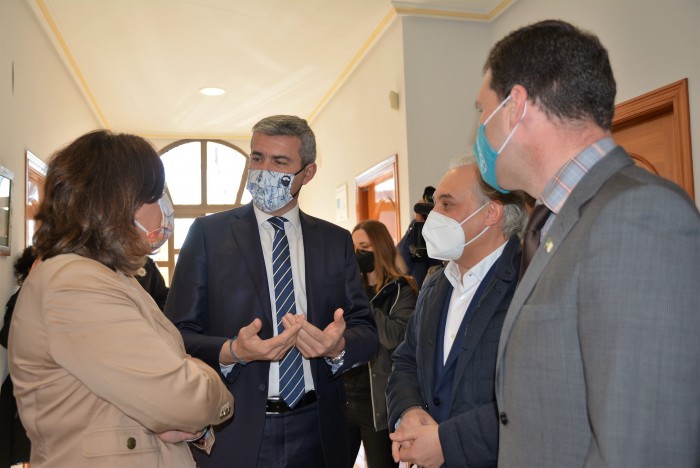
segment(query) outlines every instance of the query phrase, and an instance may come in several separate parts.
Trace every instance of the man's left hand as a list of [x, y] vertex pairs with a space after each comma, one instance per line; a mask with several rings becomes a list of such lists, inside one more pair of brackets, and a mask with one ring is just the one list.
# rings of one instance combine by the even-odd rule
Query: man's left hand
[[399, 456], [400, 460], [413, 464], [428, 468], [439, 467], [444, 463], [444, 456], [442, 450], [438, 432], [438, 424], [433, 424], [402, 428], [401, 426], [394, 432], [390, 434], [391, 441], [400, 443], [405, 442], [409, 442], [408, 444], [399, 446]]
[[302, 355], [308, 359], [320, 357], [326, 357], [333, 358], [341, 354], [345, 347], [345, 341], [343, 335], [346, 326], [343, 316], [343, 310], [339, 308], [334, 312], [334, 320], [323, 330], [321, 330], [306, 320], [304, 316], [295, 316], [296, 320], [303, 320], [301, 329], [297, 335], [296, 346]]

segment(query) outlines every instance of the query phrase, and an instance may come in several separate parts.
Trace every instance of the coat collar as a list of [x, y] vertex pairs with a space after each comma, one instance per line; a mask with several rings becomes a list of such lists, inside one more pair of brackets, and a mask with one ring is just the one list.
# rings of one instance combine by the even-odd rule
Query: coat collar
[[536, 286], [538, 280], [541, 275], [565, 238], [580, 219], [582, 209], [600, 189], [603, 184], [613, 175], [622, 169], [633, 164], [631, 159], [621, 147], [617, 146], [593, 166], [574, 189], [554, 221], [533, 258], [514, 295], [504, 322], [498, 352], [496, 381], [498, 390], [501, 386], [503, 369], [501, 365], [505, 348], [513, 326], [523, 306]]

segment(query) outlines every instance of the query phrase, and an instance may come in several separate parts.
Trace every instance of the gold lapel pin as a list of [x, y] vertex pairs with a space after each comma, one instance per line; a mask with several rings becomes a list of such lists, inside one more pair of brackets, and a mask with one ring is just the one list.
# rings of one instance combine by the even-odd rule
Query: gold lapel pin
[[553, 242], [551, 238], [548, 238], [545, 243], [545, 249], [547, 253], [550, 253], [553, 247]]

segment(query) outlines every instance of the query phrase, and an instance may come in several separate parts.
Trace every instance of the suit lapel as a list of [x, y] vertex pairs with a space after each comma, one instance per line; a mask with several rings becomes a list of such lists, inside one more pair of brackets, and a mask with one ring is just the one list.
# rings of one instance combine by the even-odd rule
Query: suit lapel
[[[488, 307], [477, 307], [472, 313], [473, 320], [468, 325], [455, 371], [454, 382], [460, 382], [468, 363], [471, 359], [474, 352], [481, 342], [481, 338], [483, 334], [502, 301], [504, 296], [508, 291], [510, 282], [515, 281], [517, 272], [512, 264], [513, 260], [517, 253], [513, 249], [519, 250], [520, 239], [513, 237], [508, 242], [497, 264], [489, 285], [485, 289], [479, 300], [484, 301], [488, 300]], [[453, 385], [451, 404], [454, 402], [457, 386]], [[510, 262], [504, 265], [500, 262]]]
[[534, 289], [541, 275], [564, 240], [581, 217], [581, 208], [596, 194], [605, 181], [621, 169], [633, 163], [625, 151], [619, 146], [613, 149], [595, 165], [591, 169], [576, 186], [554, 221], [533, 258], [527, 270], [515, 292], [503, 325], [497, 359], [496, 389], [502, 388], [502, 359], [512, 328], [520, 313], [522, 308]]
[[252, 282], [260, 302], [263, 306], [263, 328], [272, 326], [272, 315], [269, 289], [265, 265], [257, 222], [252, 203], [245, 206], [241, 209], [240, 214], [237, 213], [230, 225], [233, 238], [238, 247], [241, 256], [247, 267]]
[[435, 382], [435, 363], [437, 348], [440, 342], [438, 338], [439, 323], [441, 312], [443, 308], [444, 301], [449, 300], [446, 296], [450, 288], [450, 284], [443, 272], [441, 272], [434, 286], [429, 290], [430, 296], [425, 298], [424, 305], [424, 311], [420, 326], [422, 330], [432, 330], [432, 335], [425, 336], [423, 344], [425, 351], [417, 355], [417, 365], [424, 370], [425, 374], [423, 394], [428, 395], [432, 395]]

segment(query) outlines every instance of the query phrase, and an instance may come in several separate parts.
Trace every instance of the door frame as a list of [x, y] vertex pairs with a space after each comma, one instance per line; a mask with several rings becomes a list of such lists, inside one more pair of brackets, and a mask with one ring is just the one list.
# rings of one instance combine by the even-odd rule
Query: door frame
[[692, 151], [690, 125], [688, 91], [688, 80], [685, 78], [619, 104], [616, 106], [611, 131], [615, 131], [655, 117], [660, 114], [671, 112], [673, 116], [673, 143], [678, 152], [680, 172], [680, 179], [673, 181], [683, 188], [694, 201], [694, 185], [692, 159]]

